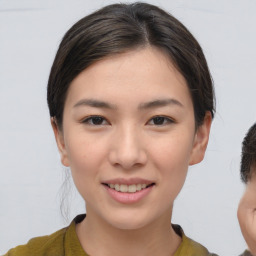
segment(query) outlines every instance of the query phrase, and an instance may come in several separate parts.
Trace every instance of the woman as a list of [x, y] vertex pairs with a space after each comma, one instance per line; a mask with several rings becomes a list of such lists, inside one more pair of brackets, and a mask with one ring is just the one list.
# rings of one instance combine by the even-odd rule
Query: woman
[[63, 165], [70, 168], [75, 185], [86, 203], [86, 215], [77, 216], [70, 226], [49, 236], [31, 239], [27, 245], [20, 246], [9, 251], [6, 255], [158, 255], [211, 255], [206, 248], [186, 237], [180, 226], [170, 224], [174, 201], [183, 186], [189, 166], [202, 161], [207, 146], [212, 119], [214, 115], [214, 94], [212, 81], [202, 49], [187, 29], [173, 17], [157, 7], [147, 4], [137, 3], [110, 5], [78, 21], [66, 34], [61, 43], [53, 64], [48, 83], [48, 103], [53, 129]]

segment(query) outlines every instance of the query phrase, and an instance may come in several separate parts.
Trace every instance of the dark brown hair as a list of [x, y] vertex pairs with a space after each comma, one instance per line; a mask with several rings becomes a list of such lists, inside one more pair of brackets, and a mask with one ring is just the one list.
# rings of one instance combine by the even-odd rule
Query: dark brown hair
[[132, 4], [115, 4], [107, 6], [81, 19], [68, 30], [63, 39], [60, 45], [53, 64], [49, 78], [47, 96], [48, 104], [51, 117], [55, 117], [58, 125], [61, 129], [64, 106], [69, 86], [73, 79], [82, 71], [94, 63], [108, 56], [139, 48], [146, 47], [150, 45], [162, 50], [169, 58], [186, 80], [192, 98], [194, 109], [196, 126], [198, 126], [203, 122], [206, 111], [210, 111], [213, 118], [215, 109], [215, 101], [213, 85], [211, 77], [202, 49], [196, 40], [188, 30], [174, 17], [158, 7], [144, 3], [134, 3]]
[[253, 171], [252, 169], [255, 168], [256, 170], [256, 122], [249, 130], [246, 135], [243, 141], [242, 146], [241, 168], [240, 170], [241, 178], [244, 183], [247, 183], [251, 178]]

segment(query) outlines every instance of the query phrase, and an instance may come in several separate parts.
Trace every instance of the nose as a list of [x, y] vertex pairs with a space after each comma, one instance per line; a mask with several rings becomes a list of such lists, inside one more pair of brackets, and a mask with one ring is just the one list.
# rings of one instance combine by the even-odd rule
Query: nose
[[111, 149], [109, 155], [109, 159], [112, 165], [119, 166], [123, 169], [128, 170], [137, 167], [145, 165], [147, 161], [147, 157], [145, 145], [142, 138], [136, 130], [135, 128], [129, 127], [124, 128], [119, 130], [121, 131], [116, 131], [112, 138]]

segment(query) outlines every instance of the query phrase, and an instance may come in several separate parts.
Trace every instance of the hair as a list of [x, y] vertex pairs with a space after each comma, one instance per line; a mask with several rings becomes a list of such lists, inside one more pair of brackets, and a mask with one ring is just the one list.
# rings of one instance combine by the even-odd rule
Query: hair
[[241, 169], [240, 167], [240, 170], [241, 178], [244, 183], [247, 183], [251, 179], [253, 172], [254, 167], [256, 170], [256, 122], [249, 130], [246, 135], [243, 141], [242, 146]]
[[94, 63], [106, 57], [149, 46], [153, 46], [161, 50], [166, 54], [177, 69], [184, 77], [189, 88], [193, 103], [196, 127], [203, 123], [206, 111], [209, 111], [214, 118], [215, 106], [215, 99], [213, 83], [204, 54], [199, 44], [189, 31], [178, 20], [168, 13], [161, 9], [153, 5], [138, 2], [131, 4], [115, 4], [109, 5], [83, 18], [73, 25], [67, 32], [61, 42], [52, 66], [48, 82], [47, 99], [49, 108], [50, 116], [55, 118], [57, 125], [61, 130], [62, 124], [64, 106], [69, 86], [73, 79], [81, 72]]

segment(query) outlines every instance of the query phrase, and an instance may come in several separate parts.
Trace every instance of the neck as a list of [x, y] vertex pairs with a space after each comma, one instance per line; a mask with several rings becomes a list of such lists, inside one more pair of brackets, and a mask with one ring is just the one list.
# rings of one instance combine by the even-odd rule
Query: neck
[[137, 255], [144, 256], [149, 255], [170, 256], [174, 254], [182, 240], [173, 230], [170, 222], [171, 212], [167, 213], [153, 222], [141, 228], [129, 230], [116, 228], [103, 220], [96, 215], [87, 210], [87, 216], [84, 221], [77, 225], [76, 231], [83, 249], [90, 255], [99, 256], [121, 255], [124, 256]]

